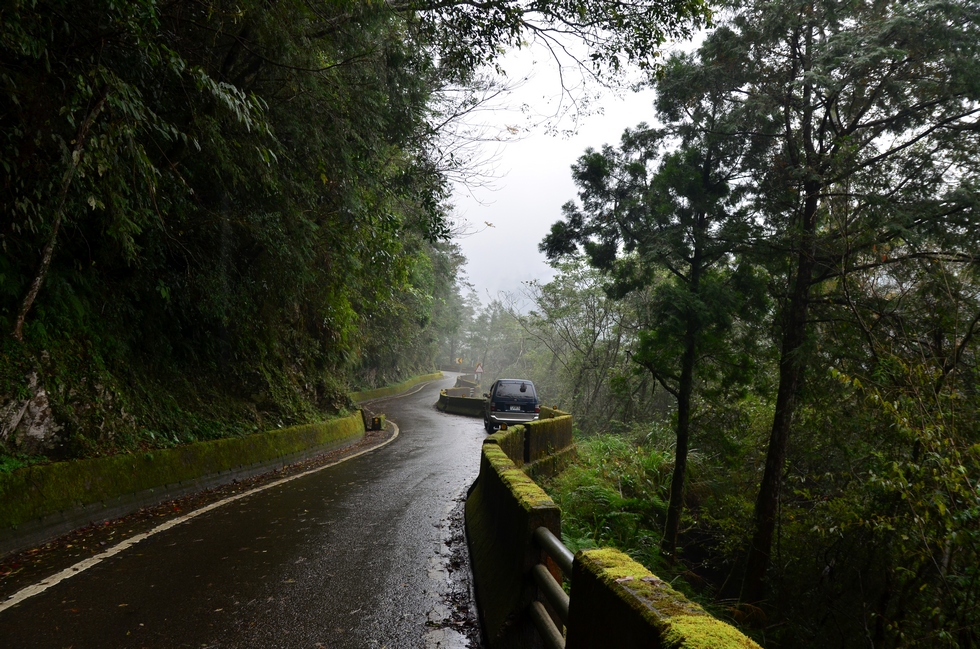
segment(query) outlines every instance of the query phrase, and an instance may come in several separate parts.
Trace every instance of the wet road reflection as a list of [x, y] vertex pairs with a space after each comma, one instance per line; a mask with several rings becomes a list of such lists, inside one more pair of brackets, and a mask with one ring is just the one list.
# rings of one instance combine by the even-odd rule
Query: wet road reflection
[[466, 639], [446, 623], [454, 606], [445, 599], [454, 579], [449, 568], [454, 541], [448, 520], [479, 471], [479, 447], [485, 435], [481, 420], [438, 413], [434, 407], [439, 389], [453, 383], [448, 379], [426, 385], [414, 394], [372, 402], [371, 410], [384, 413], [401, 428], [398, 438], [383, 448], [231, 503], [150, 538], [82, 573], [0, 614], [0, 645], [6, 648], [85, 647], [227, 647], [394, 648], [467, 647]]

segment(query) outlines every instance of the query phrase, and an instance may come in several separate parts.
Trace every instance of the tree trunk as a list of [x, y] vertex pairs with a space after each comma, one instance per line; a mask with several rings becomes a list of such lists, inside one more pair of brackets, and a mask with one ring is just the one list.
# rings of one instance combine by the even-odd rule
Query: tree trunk
[[54, 219], [50, 236], [42, 252], [39, 268], [25, 296], [18, 314], [12, 334], [17, 341], [23, 341], [23, 327], [27, 316], [39, 292], [48, 271], [53, 255], [63, 216], [64, 207], [70, 185], [74, 177], [83, 148], [91, 128], [104, 106], [108, 91], [103, 91], [95, 105], [80, 126], [75, 139], [75, 146], [72, 152], [69, 166], [64, 175]]
[[[690, 421], [694, 380], [694, 370], [697, 358], [697, 346], [701, 323], [696, 311], [692, 305], [688, 305], [685, 320], [684, 349], [677, 393], [678, 410], [677, 415], [675, 458], [664, 536], [661, 542], [661, 554], [672, 561], [675, 557], [681, 518], [683, 512], [690, 429]], [[703, 257], [703, 239], [707, 226], [706, 215], [700, 214], [696, 217], [694, 237], [695, 241], [687, 290], [695, 301], [699, 299]], [[707, 185], [709, 161], [706, 165], [704, 184]]]
[[695, 325], [689, 322], [685, 338], [685, 350], [683, 356], [677, 396], [678, 406], [676, 435], [675, 458], [664, 536], [661, 543], [661, 555], [672, 560], [675, 556], [681, 517], [683, 511], [689, 441], [691, 401], [693, 390], [693, 373], [696, 356], [696, 337]]
[[770, 561], [781, 487], [790, 432], [795, 412], [797, 395], [805, 369], [804, 348], [807, 331], [810, 292], [815, 266], [816, 240], [818, 211], [823, 184], [819, 171], [819, 156], [814, 145], [814, 98], [811, 78], [814, 23], [808, 22], [797, 32], [794, 50], [798, 57], [794, 72], [802, 81], [803, 88], [798, 135], [803, 155], [795, 153], [793, 123], [789, 111], [794, 110], [792, 102], [786, 102], [786, 142], [795, 167], [804, 172], [807, 179], [803, 183], [804, 200], [796, 251], [796, 275], [783, 321], [781, 352], [779, 366], [779, 384], [764, 473], [755, 505], [755, 529], [748, 556], [742, 591], [742, 601], [760, 603], [765, 597], [765, 580]]
[[790, 431], [795, 410], [797, 395], [805, 367], [803, 352], [807, 330], [809, 295], [815, 264], [815, 233], [816, 215], [819, 198], [819, 185], [808, 188], [804, 210], [802, 244], [798, 252], [796, 278], [784, 321], [779, 371], [780, 378], [764, 473], [755, 507], [755, 529], [749, 552], [742, 592], [742, 601], [754, 603], [762, 601], [765, 595], [765, 577], [768, 568], [777, 514], [779, 497]]

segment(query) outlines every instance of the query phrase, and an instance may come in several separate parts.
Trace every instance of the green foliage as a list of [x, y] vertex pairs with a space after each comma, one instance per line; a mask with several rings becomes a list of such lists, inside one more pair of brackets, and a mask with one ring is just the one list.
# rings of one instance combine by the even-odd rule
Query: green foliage
[[447, 241], [449, 180], [458, 162], [445, 163], [444, 121], [433, 93], [466, 87], [509, 46], [567, 31], [590, 48], [595, 72], [615, 70], [620, 58], [648, 62], [667, 36], [684, 34], [704, 22], [709, 12], [703, 2], [643, 3], [627, 8], [606, 4], [497, 2], [490, 12], [460, 3], [362, 3], [291, 0], [276, 2], [61, 0], [23, 0], [0, 8], [0, 214], [0, 325], [24, 345], [5, 352], [25, 359], [0, 377], [4, 402], [25, 391], [28, 372], [38, 369], [62, 432], [59, 453], [74, 455], [169, 444], [303, 421], [346, 407], [346, 382], [377, 386], [432, 367], [444, 341], [452, 358], [461, 344], [463, 319], [473, 306], [459, 273], [463, 258]]
[[[610, 277], [614, 295], [635, 291], [652, 318], [631, 351], [669, 386], [678, 385], [686, 332], [698, 333], [698, 384], [691, 408], [698, 449], [710, 459], [688, 497], [682, 560], [727, 599], [744, 594], [757, 603], [768, 587], [763, 609], [733, 606], [737, 618], [762, 626], [769, 646], [976, 646], [977, 640], [977, 445], [976, 335], [980, 332], [980, 295], [976, 272], [977, 158], [975, 73], [980, 67], [980, 15], [972, 2], [835, 3], [807, 2], [733, 3], [724, 22], [694, 54], [673, 57], [656, 80], [660, 122], [672, 139], [645, 127], [629, 132], [621, 147], [586, 152], [572, 171], [582, 191], [542, 246], [554, 258], [581, 251]], [[715, 218], [711, 200], [729, 214], [705, 231], [727, 245], [728, 259], [692, 283], [699, 242], [696, 229], [684, 224], [699, 209]], [[727, 191], [689, 191], [696, 179], [685, 163], [714, 150], [728, 175]], [[600, 505], [626, 507], [605, 489], [588, 488]], [[616, 377], [611, 394], [623, 394], [624, 381]]]
[[529, 376], [549, 403], [576, 414], [578, 424], [583, 431], [592, 432], [602, 429], [610, 420], [625, 421], [665, 414], [667, 406], [663, 397], [656, 393], [651, 377], [635, 372], [625, 351], [636, 341], [644, 316], [643, 299], [639, 295], [618, 301], [609, 297], [605, 291], [606, 280], [600, 272], [588, 267], [581, 258], [557, 264], [558, 275], [546, 285], [532, 282], [526, 286], [526, 296], [533, 300], [533, 306], [527, 314], [513, 313], [514, 318], [528, 337]]
[[546, 490], [562, 511], [563, 540], [573, 552], [583, 548], [611, 546], [621, 549], [648, 566], [659, 565], [657, 549], [660, 539], [672, 465], [671, 453], [648, 443], [637, 443], [621, 436], [599, 435], [578, 441], [579, 460], [571, 467], [545, 485]]
[[628, 61], [645, 68], [655, 66], [660, 47], [669, 39], [690, 36], [694, 30], [705, 25], [711, 15], [710, 4], [696, 0], [670, 0], [663, 2], [610, 3], [605, 0], [580, 0], [573, 2], [550, 0], [495, 0], [477, 5], [456, 0], [418, 0], [407, 5], [417, 11], [422, 27], [440, 47], [442, 56], [450, 66], [468, 69], [494, 62], [501, 47], [521, 47], [529, 37], [538, 39], [560, 49], [568, 42], [562, 36], [575, 38], [589, 47], [589, 64], [598, 70], [609, 69], [615, 71]]
[[[28, 370], [39, 362], [57, 419], [64, 425], [59, 454], [81, 455], [210, 438], [244, 430], [302, 422], [346, 407], [345, 381], [352, 371], [387, 357], [388, 367], [366, 379], [387, 382], [433, 365], [432, 293], [453, 278], [433, 278], [430, 267], [443, 253], [430, 243], [444, 236], [445, 180], [428, 158], [434, 137], [425, 118], [427, 101], [440, 76], [416, 29], [381, 6], [347, 7], [325, 3], [238, 4], [67, 2], [53, 0], [6, 7], [0, 35], [1, 159], [10, 181], [0, 188], [0, 208], [11, 217], [1, 227], [0, 322], [10, 332], [30, 281], [41, 276], [43, 287], [27, 317], [24, 348], [10, 348], [28, 359], [20, 370], [4, 373], [0, 395], [23, 391]], [[41, 250], [49, 239], [56, 243], [50, 269], [39, 265]], [[376, 341], [391, 345], [380, 353], [371, 349]]]
[[42, 455], [28, 455], [16, 453], [11, 454], [4, 451], [0, 451], [0, 473], [6, 473], [35, 464], [46, 462], [47, 458]]

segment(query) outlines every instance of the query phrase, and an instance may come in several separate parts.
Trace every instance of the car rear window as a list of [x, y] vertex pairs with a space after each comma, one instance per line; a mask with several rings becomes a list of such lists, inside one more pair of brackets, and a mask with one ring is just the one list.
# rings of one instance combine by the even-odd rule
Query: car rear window
[[[503, 397], [535, 397], [534, 386], [528, 382], [509, 382], [498, 384], [496, 396]], [[525, 386], [525, 391], [521, 391], [521, 386]]]

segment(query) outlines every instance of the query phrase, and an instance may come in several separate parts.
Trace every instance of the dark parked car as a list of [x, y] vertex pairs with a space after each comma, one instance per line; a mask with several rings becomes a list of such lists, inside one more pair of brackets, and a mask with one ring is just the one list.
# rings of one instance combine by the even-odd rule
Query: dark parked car
[[491, 386], [489, 393], [484, 393], [485, 401], [484, 421], [487, 432], [491, 433], [498, 429], [501, 424], [519, 424], [538, 419], [540, 411], [540, 403], [534, 385], [531, 381], [523, 379], [498, 379]]

